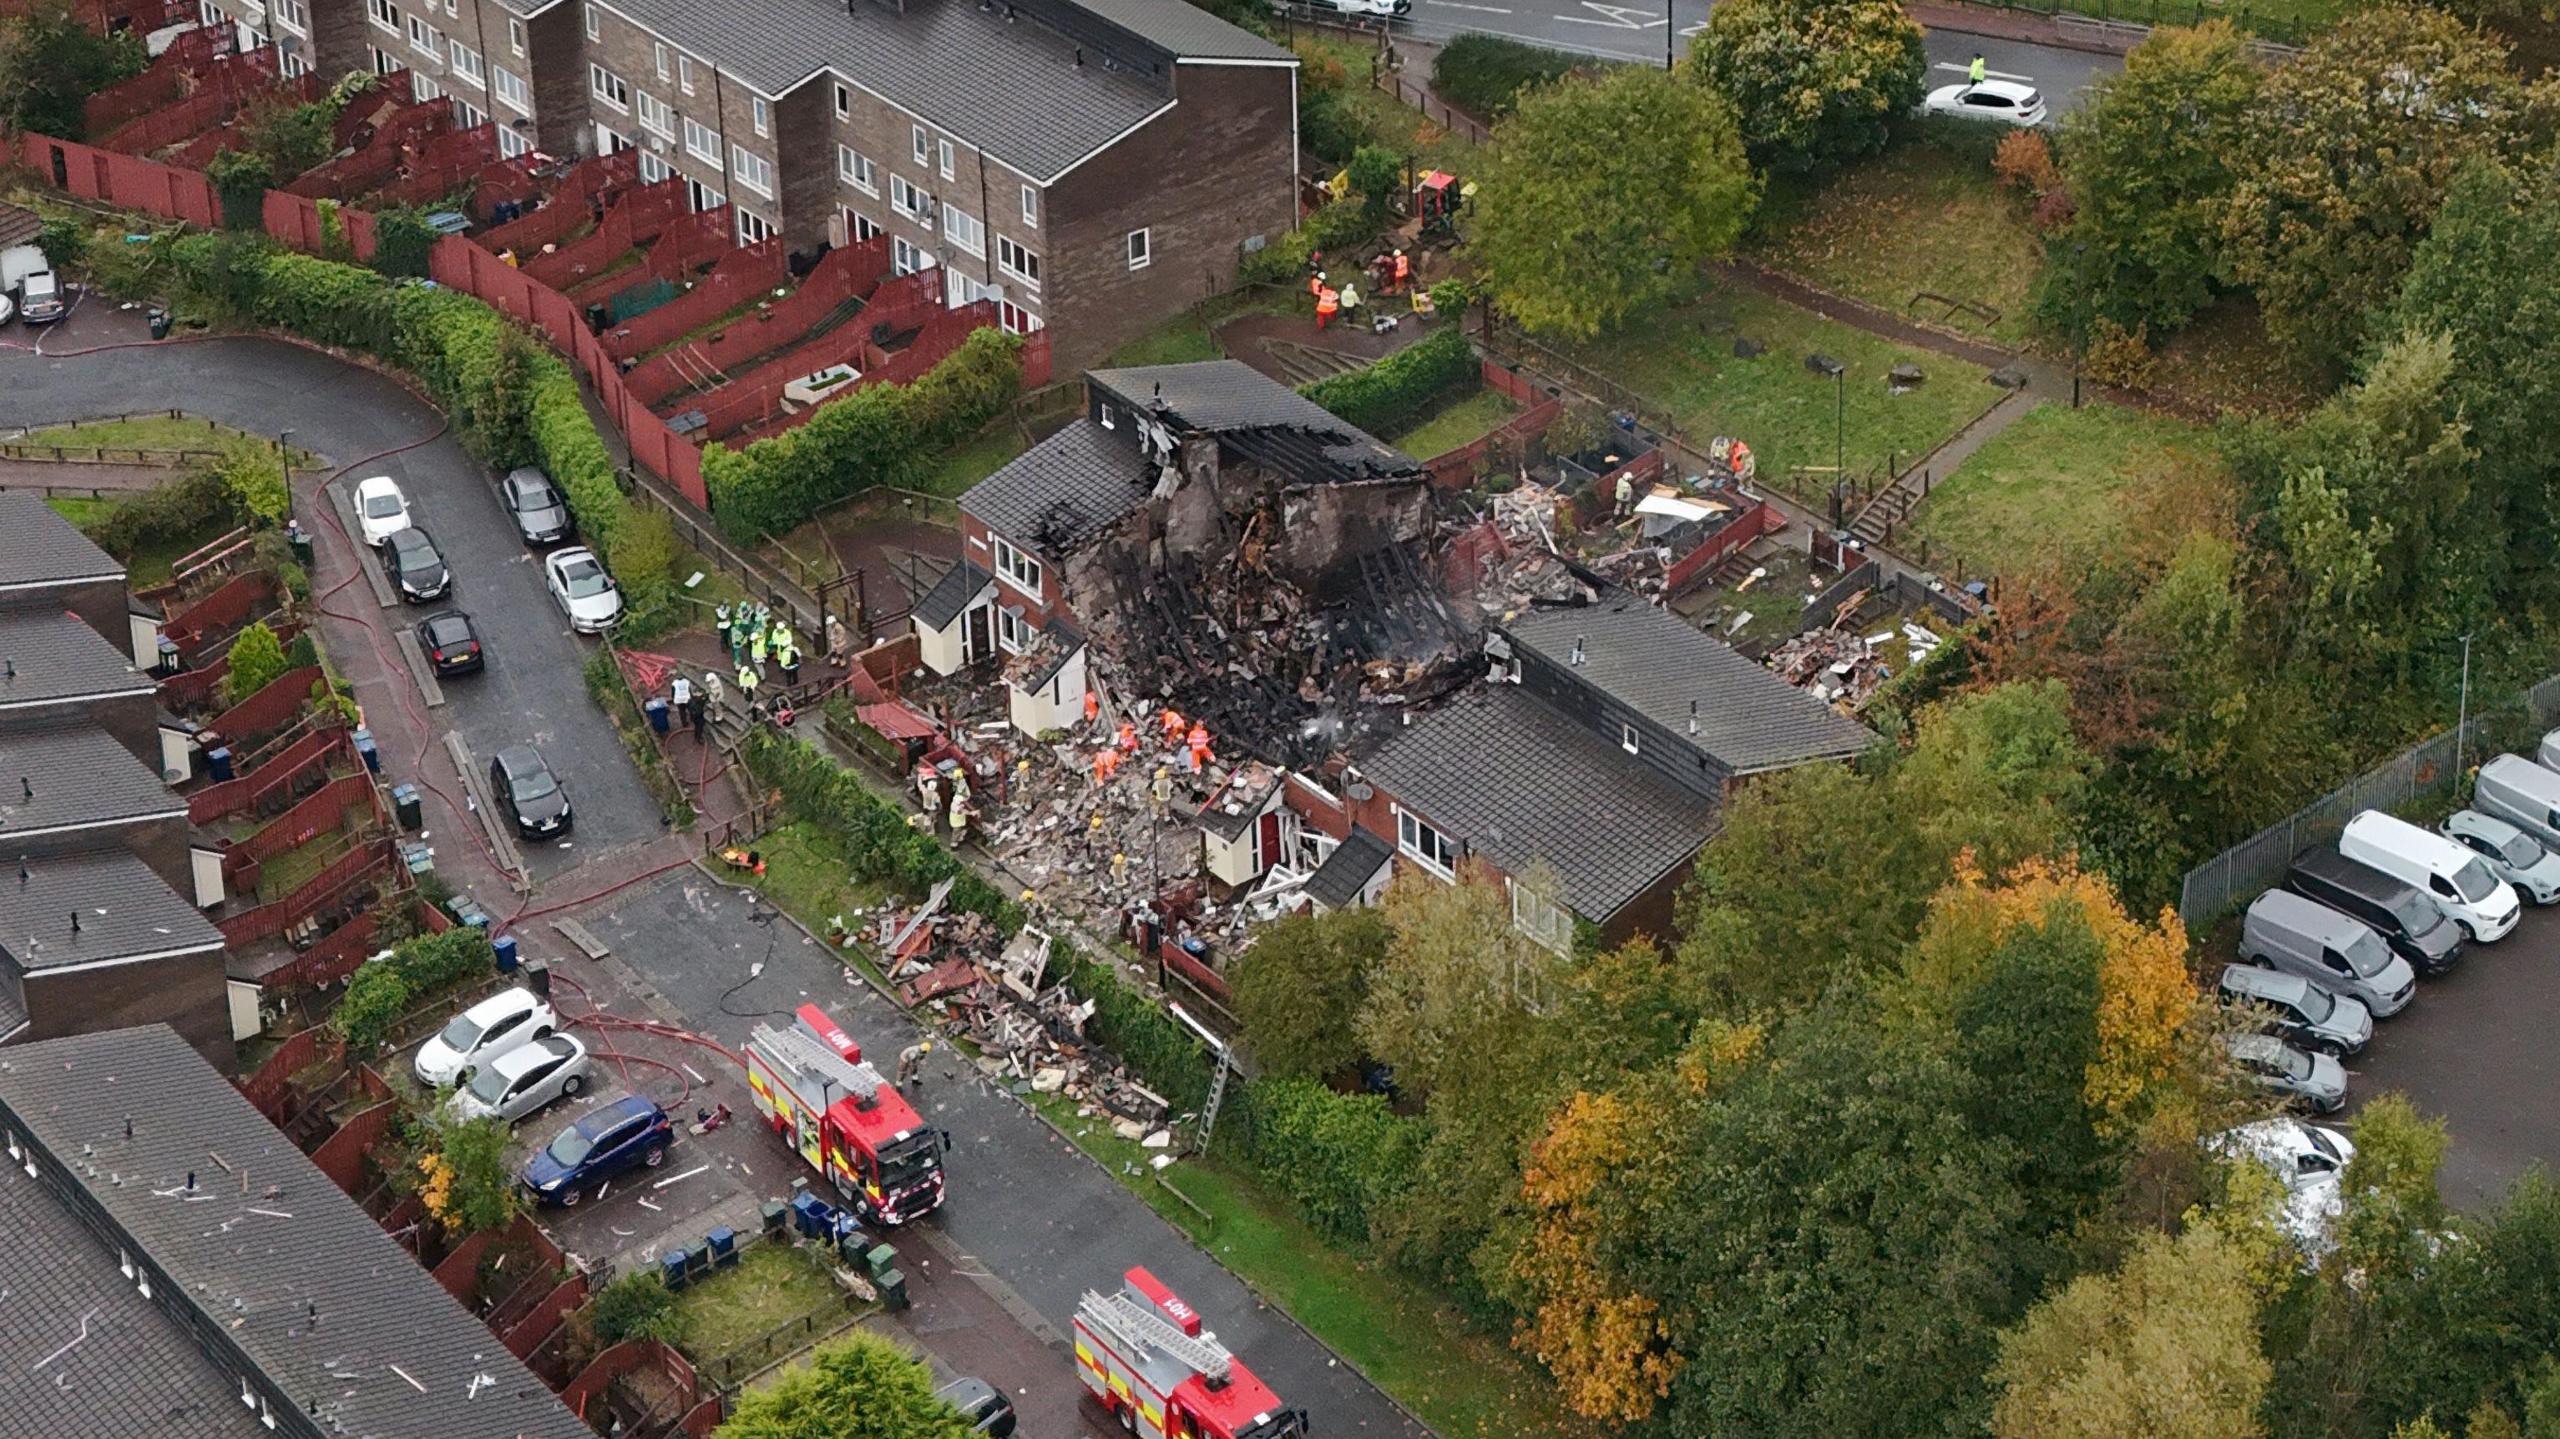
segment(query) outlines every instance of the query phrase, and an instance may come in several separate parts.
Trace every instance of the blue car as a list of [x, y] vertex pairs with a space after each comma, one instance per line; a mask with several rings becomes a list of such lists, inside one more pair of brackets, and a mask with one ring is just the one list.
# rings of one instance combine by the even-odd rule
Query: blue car
[[635, 1166], [654, 1168], [662, 1164], [674, 1136], [674, 1123], [663, 1107], [634, 1095], [608, 1104], [574, 1121], [531, 1160], [520, 1178], [539, 1204], [567, 1207], [577, 1204], [586, 1191]]

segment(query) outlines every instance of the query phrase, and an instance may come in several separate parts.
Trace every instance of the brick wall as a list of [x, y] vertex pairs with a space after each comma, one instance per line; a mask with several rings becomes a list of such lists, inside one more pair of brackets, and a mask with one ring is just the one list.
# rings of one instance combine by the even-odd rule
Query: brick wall
[[222, 952], [211, 952], [48, 975], [42, 972], [26, 975], [22, 986], [31, 1024], [23, 1039], [30, 1041], [166, 1022], [222, 1073], [236, 1070]]

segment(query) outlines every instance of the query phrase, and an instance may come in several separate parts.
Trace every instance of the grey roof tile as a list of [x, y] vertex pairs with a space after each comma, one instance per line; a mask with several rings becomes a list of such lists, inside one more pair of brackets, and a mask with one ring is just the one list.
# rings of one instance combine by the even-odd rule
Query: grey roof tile
[[1088, 419], [1079, 419], [982, 480], [960, 498], [961, 508], [1013, 542], [1029, 546], [1052, 559], [1059, 558], [1130, 513], [1147, 497], [1154, 481], [1134, 444]]
[[0, 872], [0, 950], [25, 971], [216, 950], [224, 944], [222, 933], [135, 854], [118, 849], [21, 862], [10, 872]]
[[[1818, 759], [1855, 756], [1875, 740], [1867, 728], [1645, 599], [1617, 591], [1590, 605], [1532, 609], [1498, 625], [1518, 643], [1686, 740], [1692, 700], [1696, 702], [1699, 731], [1692, 743], [1739, 774], [1782, 768]], [[1576, 638], [1584, 640], [1585, 662], [1569, 665]]]
[[106, 553], [36, 495], [26, 491], [0, 491], [0, 585], [18, 586], [123, 577], [127, 567]]
[[941, 578], [913, 607], [911, 618], [919, 627], [938, 630], [950, 624], [993, 579], [991, 572], [965, 558], [945, 571]]
[[0, 696], [0, 708], [133, 693], [155, 692], [155, 683], [132, 668], [129, 656], [119, 651], [82, 621], [63, 613], [0, 615]]
[[14, 965], [0, 955], [0, 1043], [7, 1043], [15, 1037], [20, 1029], [29, 1023], [30, 1016], [25, 1004], [20, 975]]
[[1542, 859], [1556, 870], [1574, 911], [1602, 924], [1697, 850], [1718, 828], [1714, 807], [1508, 683], [1479, 686], [1396, 732], [1358, 768], [1367, 780], [1467, 848], [1513, 876]]
[[1421, 476], [1417, 461], [1345, 421], [1289, 387], [1234, 359], [1091, 371], [1087, 379], [1134, 410], [1146, 411], [1160, 403], [1177, 431], [1217, 433], [1306, 483]]
[[1352, 905], [1380, 867], [1393, 856], [1387, 843], [1367, 831], [1356, 828], [1310, 876], [1305, 891], [1312, 900], [1328, 909], [1342, 909]]
[[1071, 0], [1078, 7], [1181, 58], [1200, 60], [1216, 59], [1290, 61], [1291, 52], [1246, 31], [1185, 0]]
[[[73, 1200], [164, 1273], [166, 1300], [192, 1306], [202, 1327], [219, 1332], [283, 1393], [318, 1403], [320, 1431], [380, 1439], [591, 1439], [590, 1432], [537, 1378], [191, 1048], [166, 1027], [155, 1025], [0, 1048], [0, 1110], [70, 1171]], [[181, 1191], [192, 1171], [199, 1196], [191, 1202]], [[0, 1413], [14, 1402], [0, 1384]]]
[[104, 730], [91, 726], [70, 726], [58, 729], [0, 735], [0, 836], [23, 836], [71, 826], [128, 822], [186, 814], [187, 805], [162, 779]]

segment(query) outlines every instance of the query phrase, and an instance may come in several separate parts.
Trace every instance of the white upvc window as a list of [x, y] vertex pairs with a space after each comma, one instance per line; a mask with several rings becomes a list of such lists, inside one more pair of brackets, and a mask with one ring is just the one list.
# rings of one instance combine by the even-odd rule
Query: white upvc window
[[378, 47], [368, 46], [368, 51], [372, 58], [373, 73], [378, 76], [388, 76], [404, 68], [396, 53], [385, 51]]
[[584, 26], [586, 37], [591, 40], [600, 39], [601, 29], [600, 11], [594, 4], [584, 5]]
[[1042, 328], [1043, 323], [1038, 315], [1011, 300], [1002, 300], [997, 303], [1001, 328], [1008, 333], [1023, 335], [1033, 334]]
[[511, 54], [517, 57], [522, 57], [526, 54], [527, 40], [527, 31], [522, 18], [509, 17], [506, 23]]
[[1020, 187], [1021, 209], [1022, 220], [1025, 226], [1036, 228], [1039, 222], [1039, 190], [1033, 185], [1026, 183]]
[[1134, 271], [1147, 267], [1152, 261], [1151, 228], [1141, 228], [1128, 232], [1125, 243], [1128, 269]]
[[773, 196], [774, 172], [772, 162], [762, 155], [747, 149], [742, 145], [732, 145], [732, 180], [737, 184], [769, 199]]
[[947, 139], [937, 141], [938, 159], [938, 172], [943, 180], [952, 180], [955, 174], [955, 148], [953, 142]]
[[293, 53], [284, 53], [279, 56], [279, 73], [283, 79], [293, 79], [312, 72], [314, 66], [299, 54]]
[[502, 158], [511, 159], [520, 157], [530, 152], [532, 142], [510, 125], [501, 125], [496, 128], [498, 150]]
[[727, 202], [722, 192], [696, 179], [688, 178], [688, 195], [692, 212], [701, 213], [716, 209]]
[[770, 221], [743, 206], [736, 209], [737, 221], [737, 240], [739, 245], [748, 246], [760, 243], [773, 235], [774, 228]]
[[669, 47], [662, 41], [653, 42], [653, 67], [656, 77], [661, 80], [670, 79], [671, 65]]
[[616, 111], [628, 112], [630, 92], [627, 81], [598, 65], [591, 65], [591, 94]]
[[850, 243], [862, 243], [883, 233], [882, 226], [868, 215], [848, 207], [841, 207], [845, 222], [845, 230]]
[[630, 136], [614, 130], [602, 123], [597, 123], [595, 129], [597, 140], [597, 152], [599, 156], [608, 156], [635, 148]]
[[1007, 653], [1020, 654], [1031, 648], [1035, 641], [1036, 630], [1020, 611], [997, 605], [999, 642]]
[[530, 114], [529, 90], [525, 78], [501, 66], [491, 66], [491, 89], [498, 101], [523, 114]]
[[999, 269], [1028, 285], [1036, 287], [1040, 284], [1040, 265], [1039, 256], [1008, 236], [998, 235], [996, 239], [996, 258]]
[[452, 71], [457, 77], [474, 84], [482, 84], [485, 79], [485, 61], [481, 53], [464, 45], [459, 39], [450, 41], [449, 55]]
[[1514, 879], [1508, 882], [1514, 927], [1534, 942], [1559, 955], [1571, 955], [1574, 924], [1572, 913], [1533, 886]]
[[671, 105], [645, 90], [638, 93], [636, 99], [638, 120], [643, 127], [671, 139], [677, 135], [677, 116]]
[[851, 116], [851, 90], [841, 82], [833, 85], [833, 96], [835, 113], [839, 119]]
[[942, 213], [945, 236], [956, 246], [974, 256], [984, 256], [986, 233], [984, 223], [977, 217], [949, 202], [944, 203]]
[[413, 99], [421, 103], [441, 98], [445, 95], [442, 87], [432, 78], [423, 72], [412, 70], [411, 76]]
[[720, 142], [716, 131], [687, 116], [683, 123], [685, 149], [696, 158], [717, 164], [720, 158]]
[[892, 174], [891, 179], [891, 201], [893, 210], [910, 218], [929, 222], [931, 216], [930, 197], [902, 176]]
[[690, 95], [694, 93], [694, 63], [690, 56], [680, 54], [676, 57], [679, 88], [683, 94]]
[[753, 132], [759, 137], [768, 137], [770, 133], [770, 113], [769, 102], [761, 96], [751, 97], [751, 119]]
[[1454, 866], [1458, 851], [1449, 839], [1431, 826], [1399, 805], [1395, 810], [1397, 816], [1399, 853], [1442, 879], [1454, 879]]
[[938, 264], [938, 258], [933, 252], [916, 246], [903, 236], [893, 237], [893, 274], [904, 275], [932, 268]]
[[931, 157], [930, 138], [925, 128], [920, 125], [911, 126], [912, 158], [919, 165], [929, 164]]
[[1631, 724], [1620, 723], [1620, 742], [1622, 750], [1631, 755], [1640, 754], [1640, 734]]
[[441, 47], [438, 43], [437, 32], [416, 15], [407, 17], [407, 35], [412, 50], [432, 56], [439, 55]]
[[302, 0], [275, 0], [275, 14], [279, 25], [284, 29], [298, 35], [309, 37], [309, 12]]
[[876, 197], [879, 193], [876, 164], [868, 157], [846, 146], [839, 145], [839, 174], [842, 181], [862, 192]]
[[488, 113], [481, 109], [457, 97], [451, 102], [461, 129], [473, 129], [488, 123]]
[[392, 0], [367, 0], [367, 9], [369, 20], [375, 26], [396, 35], [402, 30], [400, 15]]
[[1001, 535], [991, 535], [995, 572], [1009, 586], [1036, 600], [1041, 597], [1043, 573], [1041, 563], [1020, 550]]
[[671, 177], [674, 172], [672, 166], [656, 154], [643, 150], [640, 154], [638, 162], [639, 178], [644, 185], [660, 183]]

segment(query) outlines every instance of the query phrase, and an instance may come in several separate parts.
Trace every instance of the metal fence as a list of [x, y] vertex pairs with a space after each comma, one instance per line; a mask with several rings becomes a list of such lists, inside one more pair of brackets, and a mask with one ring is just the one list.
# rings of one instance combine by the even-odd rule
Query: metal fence
[[2294, 855], [2307, 846], [2334, 842], [2349, 819], [2368, 808], [2397, 812], [2449, 808], [2461, 788], [2464, 770], [2560, 718], [2560, 675], [2555, 675], [2520, 693], [2483, 707], [2457, 732], [2451, 728], [2408, 748], [2301, 809], [2189, 871], [2183, 881], [2178, 913], [2192, 934], [2281, 881]]
[[2289, 16], [2264, 13], [2244, 0], [2233, 5], [2212, 0], [1961, 0], [1967, 4], [2052, 17], [2059, 22], [2092, 22], [2132, 32], [2124, 37], [2126, 49], [2139, 42], [2151, 27], [2165, 25], [2194, 25], [2213, 18], [2228, 18], [2246, 35], [2253, 36], [2275, 48], [2304, 44], [2316, 28]]

